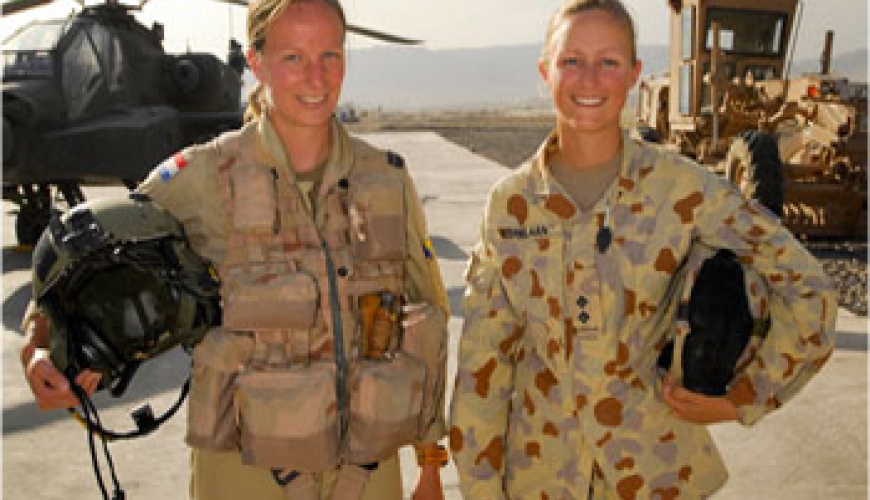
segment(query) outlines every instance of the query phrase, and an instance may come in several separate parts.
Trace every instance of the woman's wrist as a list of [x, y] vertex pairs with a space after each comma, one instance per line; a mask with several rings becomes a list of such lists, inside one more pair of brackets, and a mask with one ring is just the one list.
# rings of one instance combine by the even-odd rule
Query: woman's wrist
[[34, 311], [29, 314], [23, 323], [23, 327], [25, 335], [25, 342], [20, 351], [20, 359], [23, 367], [27, 367], [31, 362], [38, 349], [48, 349], [48, 319], [44, 314], [38, 311]]
[[33, 309], [22, 322], [24, 334], [28, 344], [32, 344], [36, 348], [49, 348], [49, 329], [48, 324], [49, 320], [46, 314], [37, 309]]

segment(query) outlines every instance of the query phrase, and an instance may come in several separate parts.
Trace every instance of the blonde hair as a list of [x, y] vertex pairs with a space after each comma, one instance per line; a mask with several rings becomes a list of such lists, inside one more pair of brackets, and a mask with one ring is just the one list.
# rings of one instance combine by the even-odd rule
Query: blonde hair
[[541, 61], [548, 65], [552, 52], [554, 39], [563, 22], [571, 16], [584, 12], [599, 10], [610, 14], [617, 22], [623, 26], [630, 38], [632, 63], [637, 63], [637, 49], [635, 24], [629, 12], [620, 0], [568, 0], [551, 17], [548, 24], [542, 50]]
[[[272, 22], [283, 13], [286, 8], [292, 4], [307, 2], [320, 2], [334, 10], [339, 17], [344, 31], [346, 33], [347, 23], [344, 11], [339, 0], [252, 0], [249, 4], [247, 19], [247, 34], [248, 42], [255, 52], [260, 53], [265, 45], [267, 31]], [[248, 122], [261, 116], [268, 100], [265, 89], [258, 80], [249, 94], [247, 107], [244, 114], [244, 122]]]

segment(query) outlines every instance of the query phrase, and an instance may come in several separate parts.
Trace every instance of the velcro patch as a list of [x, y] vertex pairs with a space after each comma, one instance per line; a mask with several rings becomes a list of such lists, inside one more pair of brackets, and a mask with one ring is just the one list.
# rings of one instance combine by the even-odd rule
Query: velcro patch
[[183, 152], [179, 152], [171, 157], [163, 161], [157, 168], [160, 177], [162, 181], [167, 182], [173, 178], [177, 173], [190, 162]]
[[400, 155], [392, 151], [387, 151], [386, 155], [387, 161], [389, 164], [396, 168], [404, 168], [405, 164], [404, 158]]

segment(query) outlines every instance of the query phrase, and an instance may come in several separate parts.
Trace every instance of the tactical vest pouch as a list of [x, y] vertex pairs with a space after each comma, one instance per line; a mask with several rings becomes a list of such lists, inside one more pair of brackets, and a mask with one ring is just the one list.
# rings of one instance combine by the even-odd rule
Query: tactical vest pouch
[[233, 227], [238, 230], [270, 234], [273, 230], [278, 218], [277, 205], [277, 181], [273, 171], [256, 165], [242, 162], [235, 164], [230, 174], [230, 184], [235, 202], [233, 206]]
[[225, 326], [230, 329], [248, 331], [286, 329], [303, 330], [312, 328], [315, 322], [319, 294], [315, 280], [310, 274], [303, 272], [277, 272], [267, 274], [269, 280], [261, 279], [248, 282], [239, 279], [225, 285], [223, 320]]
[[236, 403], [240, 432], [242, 461], [248, 465], [273, 468], [279, 467], [303, 472], [330, 470], [337, 466], [339, 437], [338, 415], [335, 391], [335, 369], [333, 363], [313, 363], [306, 366], [297, 368], [293, 367], [264, 371], [247, 371], [240, 375], [237, 384]]
[[381, 173], [365, 173], [354, 178], [350, 186], [350, 195], [351, 203], [349, 209], [350, 229], [353, 252], [356, 258], [362, 260], [404, 260], [407, 253], [404, 196], [397, 194], [403, 192], [402, 182], [398, 178]]
[[442, 418], [442, 414], [445, 380], [444, 368], [446, 364], [447, 350], [447, 328], [445, 315], [436, 307], [428, 305], [428, 313], [424, 320], [407, 328], [404, 333], [402, 343], [402, 351], [424, 364], [426, 373], [425, 384], [423, 391], [424, 397], [419, 423], [418, 437], [422, 438], [427, 432], [428, 427]]
[[202, 342], [194, 349], [191, 382], [188, 404], [188, 421], [186, 439], [187, 444], [194, 447], [220, 451], [238, 449], [239, 439], [233, 402], [237, 374], [249, 357], [253, 349], [253, 342], [250, 336], [215, 329], [207, 333]]
[[363, 360], [359, 363], [351, 392], [350, 413], [350, 422], [348, 436], [348, 462], [355, 464], [364, 464], [380, 461], [394, 454], [399, 447], [416, 441], [425, 379], [425, 368], [417, 359], [399, 354], [396, 358], [380, 360]]

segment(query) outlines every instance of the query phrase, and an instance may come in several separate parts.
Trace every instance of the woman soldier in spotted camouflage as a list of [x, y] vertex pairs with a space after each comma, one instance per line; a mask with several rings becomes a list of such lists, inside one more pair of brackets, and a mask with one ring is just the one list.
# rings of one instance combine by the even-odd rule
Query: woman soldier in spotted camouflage
[[[561, 7], [550, 20], [539, 68], [557, 112], [556, 128], [531, 161], [495, 185], [487, 202], [480, 239], [469, 264], [457, 377], [451, 408], [450, 446], [457, 464], [462, 492], [467, 499], [704, 499], [723, 485], [728, 475], [705, 424], [735, 420], [749, 426], [791, 398], [821, 367], [832, 351], [836, 305], [831, 287], [819, 265], [773, 216], [714, 175], [675, 154], [635, 142], [619, 126], [624, 103], [642, 68], [636, 57], [633, 22], [619, 0], [572, 0]], [[667, 341], [676, 338], [675, 303], [680, 300], [670, 290], [682, 264], [699, 247], [731, 249], [764, 283], [751, 289], [752, 301], [768, 311], [772, 322], [767, 335], [720, 398], [692, 393], [657, 368], [657, 359]]]

